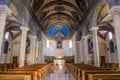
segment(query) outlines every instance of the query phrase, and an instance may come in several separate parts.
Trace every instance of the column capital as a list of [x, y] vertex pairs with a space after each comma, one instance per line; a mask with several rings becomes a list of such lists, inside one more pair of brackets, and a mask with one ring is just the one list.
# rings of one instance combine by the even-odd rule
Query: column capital
[[23, 31], [29, 31], [29, 28], [27, 27], [21, 27], [19, 28]]
[[114, 6], [110, 9], [109, 13], [113, 15], [120, 14], [120, 6]]
[[96, 31], [100, 28], [98, 27], [91, 27], [90, 31], [91, 30], [92, 31]]
[[13, 13], [12, 12], [12, 10], [6, 5], [0, 5], [0, 11], [5, 11], [9, 14]]

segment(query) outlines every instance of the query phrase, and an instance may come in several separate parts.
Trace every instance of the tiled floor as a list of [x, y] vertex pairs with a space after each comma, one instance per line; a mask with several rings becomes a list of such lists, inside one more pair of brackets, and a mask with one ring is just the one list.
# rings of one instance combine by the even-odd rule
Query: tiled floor
[[75, 80], [69, 72], [65, 66], [53, 66], [51, 70], [51, 73], [44, 79], [47, 80]]

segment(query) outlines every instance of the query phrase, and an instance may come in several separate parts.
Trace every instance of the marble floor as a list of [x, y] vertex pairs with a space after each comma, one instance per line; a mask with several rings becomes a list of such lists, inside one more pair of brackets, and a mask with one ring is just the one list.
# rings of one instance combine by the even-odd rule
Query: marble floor
[[72, 76], [68, 70], [65, 66], [52, 66], [51, 73], [50, 74], [46, 76], [45, 80], [75, 80], [73, 76], [72, 78]]

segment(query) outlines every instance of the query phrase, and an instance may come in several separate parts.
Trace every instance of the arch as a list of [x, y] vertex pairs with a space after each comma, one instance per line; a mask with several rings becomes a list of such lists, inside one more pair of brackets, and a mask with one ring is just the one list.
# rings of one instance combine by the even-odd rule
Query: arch
[[104, 0], [100, 1], [100, 2], [96, 8], [94, 12], [92, 22], [92, 26], [94, 27], [98, 26], [97, 21], [96, 23], [97, 20], [102, 7], [106, 4], [109, 4]]

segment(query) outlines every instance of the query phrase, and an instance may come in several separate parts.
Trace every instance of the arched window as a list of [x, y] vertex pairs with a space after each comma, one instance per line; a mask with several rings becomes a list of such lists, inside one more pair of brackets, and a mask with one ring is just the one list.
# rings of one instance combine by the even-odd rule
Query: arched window
[[110, 40], [112, 40], [113, 37], [111, 32], [109, 32], [108, 35]]
[[5, 40], [8, 40], [9, 38], [9, 32], [6, 32], [5, 35]]
[[70, 40], [69, 43], [69, 48], [72, 48], [72, 40]]
[[4, 51], [3, 52], [7, 54], [8, 53], [8, 49], [9, 45], [8, 41], [5, 41], [4, 46]]
[[46, 43], [47, 47], [48, 49], [50, 45], [50, 43], [48, 39], [47, 38], [47, 45]]
[[115, 52], [114, 45], [113, 41], [111, 40], [109, 44], [110, 46], [110, 53], [114, 53]]

